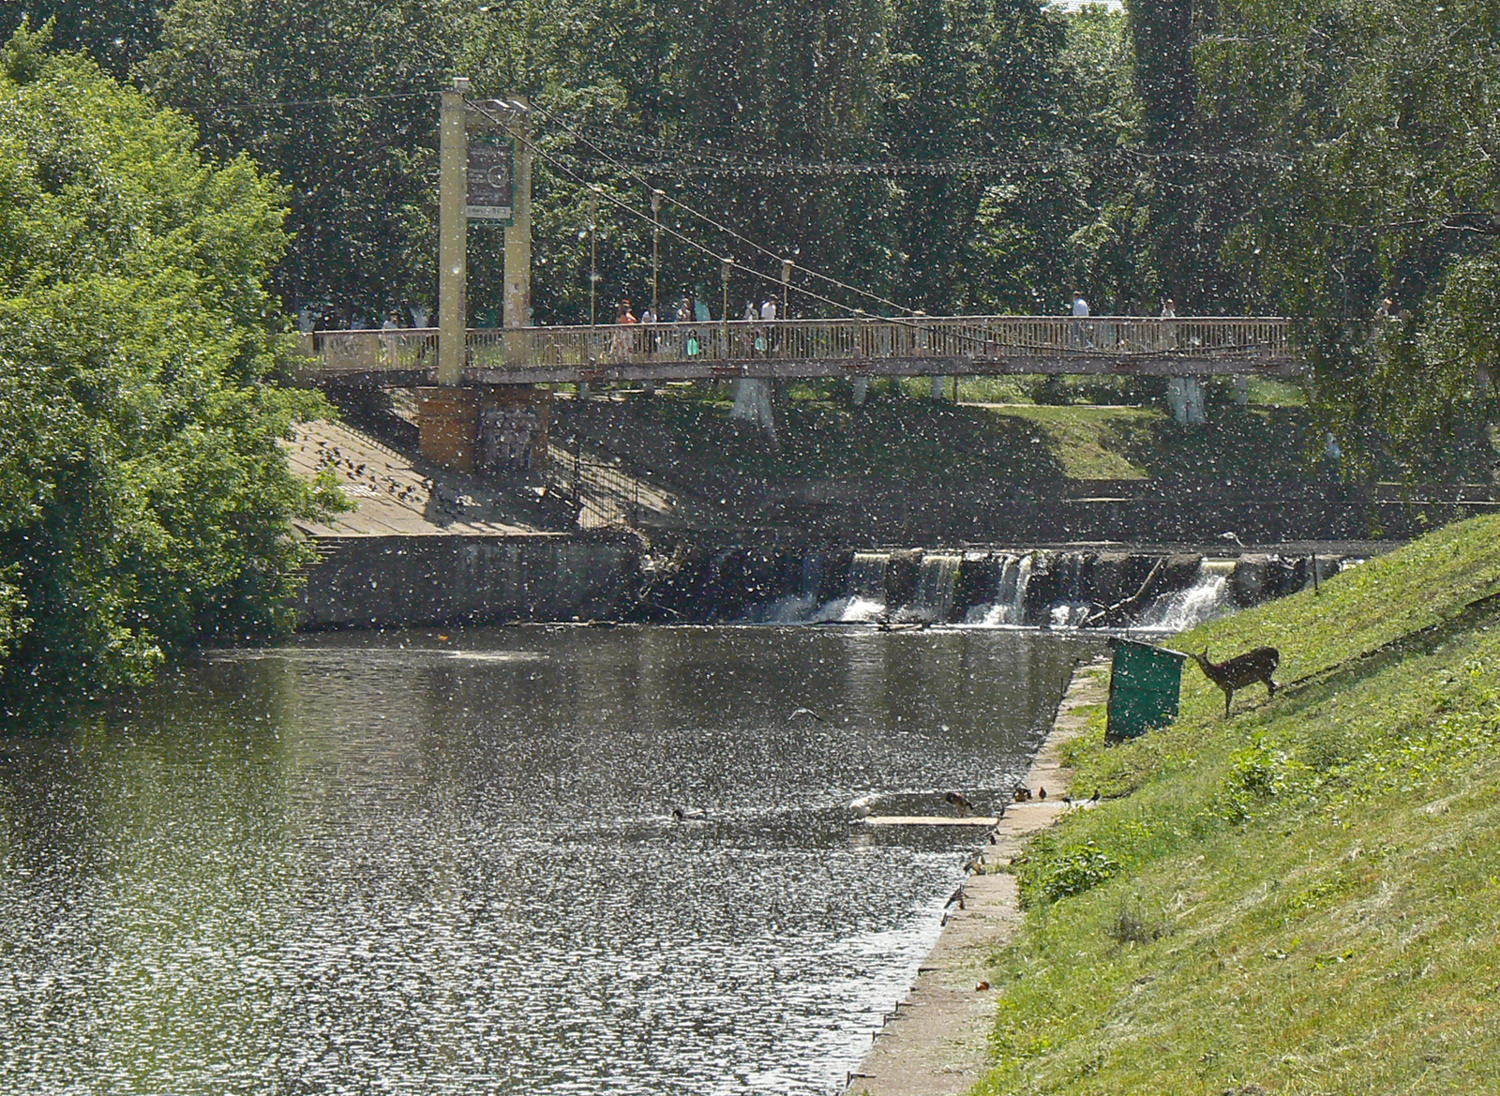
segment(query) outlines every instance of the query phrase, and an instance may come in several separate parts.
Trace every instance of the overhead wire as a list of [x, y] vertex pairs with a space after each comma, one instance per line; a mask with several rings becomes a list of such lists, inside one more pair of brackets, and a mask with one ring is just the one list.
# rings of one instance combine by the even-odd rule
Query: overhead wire
[[338, 105], [409, 99], [437, 99], [433, 92], [408, 92], [404, 93], [361, 93], [356, 95], [301, 99], [277, 100], [245, 100], [237, 102], [217, 104], [209, 108], [210, 114], [241, 108], [274, 109], [280, 107], [324, 105]]
[[[921, 314], [918, 310], [793, 261], [654, 186], [646, 174], [777, 175], [946, 175], [1010, 173], [1084, 159], [1111, 159], [1129, 163], [1180, 161], [1237, 164], [1290, 162], [1292, 158], [1281, 154], [1234, 150], [1223, 153], [1160, 152], [1118, 148], [1094, 150], [1056, 149], [1053, 154], [1024, 160], [961, 159], [875, 162], [803, 161], [775, 158], [746, 158], [715, 150], [670, 148], [670, 154], [679, 159], [632, 164], [620, 159], [601, 146], [609, 137], [594, 139], [583, 135], [560, 114], [533, 103], [529, 109], [552, 121], [578, 143], [590, 149], [618, 173], [645, 186], [665, 202], [762, 255], [831, 286], [911, 316]], [[703, 253], [731, 263], [731, 267], [837, 308], [848, 308], [844, 303], [727, 258], [610, 195], [562, 162], [565, 154], [551, 153], [529, 139], [525, 143], [549, 163], [628, 212]], [[239, 108], [273, 109], [280, 107], [354, 104], [372, 102], [436, 98], [432, 92], [392, 92], [282, 100], [248, 100], [209, 107], [212, 114]], [[632, 133], [627, 140], [658, 153], [671, 147]], [[470, 105], [493, 119], [493, 115], [470, 99]]]
[[[741, 263], [729, 256], [721, 255], [713, 249], [668, 226], [662, 225], [648, 213], [642, 211], [589, 180], [568, 166], [542, 146], [530, 138], [517, 136], [519, 142], [579, 184], [586, 187], [597, 197], [650, 224], [683, 243], [704, 254], [714, 258], [733, 269], [737, 269], [760, 279], [781, 284], [779, 279]], [[844, 303], [819, 295], [804, 287], [788, 286], [821, 302], [841, 308], [845, 307]], [[503, 124], [504, 120], [471, 102], [471, 107], [492, 120]]]
[[[620, 129], [606, 119], [591, 121], [590, 128], [614, 131], [608, 135], [592, 134], [589, 144], [620, 144], [645, 152], [651, 161], [625, 165], [636, 169], [657, 168], [682, 170], [681, 160], [700, 160], [714, 166], [720, 173], [771, 174], [945, 174], [969, 172], [1000, 172], [1073, 163], [1078, 161], [1189, 162], [1237, 166], [1252, 163], [1288, 163], [1296, 159], [1285, 153], [1240, 149], [1206, 152], [1131, 148], [1115, 145], [1080, 148], [1057, 145], [1036, 149], [1036, 154], [1020, 158], [952, 157], [933, 160], [900, 159], [841, 161], [800, 161], [785, 157], [749, 157], [727, 150], [703, 150], [671, 145], [646, 135]], [[556, 112], [536, 107], [577, 137], [579, 129]]]
[[[527, 148], [603, 200], [650, 224], [690, 247], [719, 261], [729, 267], [770, 283], [784, 285], [812, 299], [839, 309], [848, 309], [845, 303], [823, 295], [804, 286], [793, 286], [774, 275], [767, 274], [727, 256], [721, 255], [711, 248], [668, 226], [663, 226], [650, 214], [638, 209], [590, 181], [564, 164], [546, 149], [529, 138], [516, 135], [516, 139]], [[471, 100], [470, 106], [491, 120], [503, 125], [506, 121]], [[901, 318], [884, 317], [892, 323], [902, 323]], [[870, 315], [862, 309], [853, 309], [857, 315]]]
[[[645, 186], [663, 195], [663, 200], [762, 254], [781, 263], [792, 261], [748, 238], [726, 225], [653, 187], [650, 181], [616, 161], [610, 160], [608, 155], [554, 114], [544, 108], [533, 108], [552, 120], [577, 140], [593, 148], [615, 167]], [[796, 267], [808, 275], [843, 290], [909, 314], [915, 314], [916, 310], [869, 291], [848, 284], [838, 279], [805, 266]]]

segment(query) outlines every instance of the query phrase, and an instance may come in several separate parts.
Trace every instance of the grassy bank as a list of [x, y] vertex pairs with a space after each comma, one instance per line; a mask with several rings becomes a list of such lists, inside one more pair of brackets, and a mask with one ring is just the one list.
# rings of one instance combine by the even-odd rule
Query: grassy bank
[[995, 958], [998, 1005], [992, 1045], [998, 1059], [982, 1093], [1415, 1093], [1500, 1091], [1500, 628], [1500, 518], [1456, 524], [1310, 591], [1206, 626], [1173, 642], [1181, 650], [1211, 645], [1217, 657], [1269, 642], [1281, 649], [1280, 690], [1272, 702], [1259, 685], [1238, 694], [1232, 719], [1222, 720], [1222, 696], [1193, 665], [1184, 672], [1183, 714], [1174, 726], [1127, 745], [1105, 746], [1100, 711], [1093, 731], [1072, 748], [1076, 794], [1103, 789], [1101, 806], [1069, 816], [1056, 836], [1037, 842], [1017, 869], [1029, 911], [1026, 930]]
[[761, 433], [730, 421], [728, 386], [664, 388], [654, 399], [633, 395], [622, 404], [592, 404], [590, 416], [613, 416], [617, 421], [600, 425], [600, 439], [619, 439], [623, 431], [652, 431], [654, 451], [681, 476], [780, 479], [855, 478], [894, 484], [963, 481], [1031, 484], [1040, 489], [1072, 482], [1152, 479], [1183, 486], [1259, 485], [1322, 478], [1325, 470], [1308, 460], [1309, 419], [1295, 392], [1263, 382], [1254, 389], [1250, 406], [1236, 406], [1225, 397], [1214, 404], [1209, 425], [1181, 427], [1158, 405], [1034, 404], [983, 400], [1008, 395], [994, 383], [964, 385], [959, 404], [915, 394], [915, 384], [876, 381], [864, 406], [851, 407], [846, 382], [800, 382], [787, 387], [778, 409], [780, 444], [773, 449]]

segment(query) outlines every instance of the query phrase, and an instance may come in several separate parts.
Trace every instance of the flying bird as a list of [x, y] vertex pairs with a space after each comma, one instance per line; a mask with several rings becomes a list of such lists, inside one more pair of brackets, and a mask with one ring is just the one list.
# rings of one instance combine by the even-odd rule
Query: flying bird
[[788, 719], [795, 719], [804, 716], [809, 716], [813, 718], [817, 721], [826, 723], [826, 719], [811, 709], [804, 707], [799, 707], [790, 714]]

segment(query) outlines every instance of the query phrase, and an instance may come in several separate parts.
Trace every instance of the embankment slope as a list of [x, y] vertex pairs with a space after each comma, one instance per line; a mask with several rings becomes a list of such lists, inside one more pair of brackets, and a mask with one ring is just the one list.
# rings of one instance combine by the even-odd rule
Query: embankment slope
[[1103, 788], [1100, 808], [1067, 816], [1058, 832], [1034, 842], [1016, 869], [1029, 912], [1026, 928], [994, 958], [999, 998], [991, 1050], [998, 1056], [981, 1093], [1408, 1093], [1500, 1091], [1500, 627], [1500, 519], [1482, 518], [1450, 526], [1311, 590], [1190, 632], [1173, 643], [1182, 650], [1210, 645], [1216, 658], [1266, 643], [1281, 648], [1280, 689], [1272, 702], [1258, 685], [1238, 693], [1232, 718], [1222, 720], [1223, 696], [1190, 664], [1184, 675], [1182, 716], [1174, 726], [1125, 745], [1104, 745], [1100, 710], [1092, 730], [1071, 746], [1075, 796]]

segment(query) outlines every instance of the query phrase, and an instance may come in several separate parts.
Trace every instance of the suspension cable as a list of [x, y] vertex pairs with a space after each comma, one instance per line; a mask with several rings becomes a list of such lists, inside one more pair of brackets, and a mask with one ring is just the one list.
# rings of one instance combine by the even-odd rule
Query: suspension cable
[[[670, 204], [768, 257], [784, 263], [786, 258], [764, 247], [711, 217], [696, 210], [663, 192], [664, 198]], [[546, 108], [535, 108], [578, 141], [591, 148], [623, 174], [652, 189], [650, 181], [612, 157]], [[869, 291], [853, 286], [808, 267], [799, 267], [807, 274], [845, 291], [854, 293], [910, 315], [916, 310]]]
[[[516, 139], [541, 158], [602, 199], [647, 223], [655, 223], [651, 216], [585, 179], [531, 139], [516, 134]], [[719, 255], [710, 248], [674, 229], [663, 225], [662, 231], [701, 253], [717, 259], [726, 266], [774, 284], [783, 284], [779, 278], [762, 272], [737, 261], [731, 257]], [[846, 309], [848, 305], [804, 287], [788, 286], [806, 296], [837, 309]], [[479, 113], [502, 126], [506, 124], [506, 120], [471, 101], [469, 105]], [[887, 321], [915, 328], [916, 324], [905, 324], [901, 318], [886, 317]], [[870, 315], [863, 310], [855, 308], [855, 315]]]

